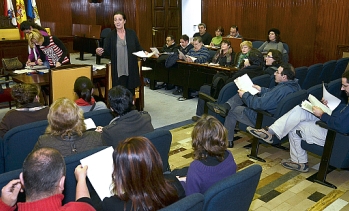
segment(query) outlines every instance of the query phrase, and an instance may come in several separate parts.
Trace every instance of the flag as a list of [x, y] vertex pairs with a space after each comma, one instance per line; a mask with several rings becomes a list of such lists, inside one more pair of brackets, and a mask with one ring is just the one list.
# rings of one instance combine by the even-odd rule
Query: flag
[[12, 0], [4, 0], [4, 16], [10, 18], [11, 20], [12, 25], [16, 26], [17, 25], [16, 20], [14, 13], [14, 9], [13, 7]]
[[27, 20], [26, 13], [25, 9], [24, 0], [16, 0], [16, 11], [17, 9], [16, 16], [17, 24], [22, 40], [25, 37], [23, 32], [20, 29], [20, 25], [22, 22]]
[[39, 14], [38, 15], [38, 10], [36, 4], [36, 0], [28, 0], [27, 3], [27, 15], [30, 19], [34, 20], [35, 23], [39, 25], [41, 25]]

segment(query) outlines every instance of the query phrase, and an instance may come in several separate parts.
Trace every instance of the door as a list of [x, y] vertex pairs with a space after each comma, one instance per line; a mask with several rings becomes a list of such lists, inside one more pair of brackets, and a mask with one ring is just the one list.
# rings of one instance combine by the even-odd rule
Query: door
[[179, 39], [181, 35], [181, 0], [152, 0], [152, 34], [153, 32], [152, 41], [152, 47], [161, 47], [165, 44], [165, 40], [167, 35], [173, 35], [177, 44], [179, 43]]

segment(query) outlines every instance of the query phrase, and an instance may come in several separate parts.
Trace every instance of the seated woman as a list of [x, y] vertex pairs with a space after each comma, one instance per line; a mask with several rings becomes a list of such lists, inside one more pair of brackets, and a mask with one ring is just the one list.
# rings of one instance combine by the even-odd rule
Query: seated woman
[[275, 70], [276, 72], [282, 62], [282, 54], [279, 50], [273, 49], [269, 49], [265, 58], [266, 65], [266, 69], [264, 69], [264, 72], [272, 76], [274, 76]]
[[227, 150], [227, 145], [228, 141], [227, 136], [227, 131], [223, 125], [215, 117], [205, 114], [199, 119], [192, 132], [192, 142], [194, 161], [190, 164], [186, 178], [180, 177], [179, 180], [186, 183], [184, 184], [186, 196], [196, 193], [200, 193], [204, 194], [211, 186], [225, 178], [235, 173], [237, 168], [235, 161], [231, 152]]
[[74, 84], [74, 91], [77, 95], [80, 98], [75, 101], [75, 103], [84, 111], [82, 112], [87, 112], [96, 110], [107, 109], [107, 107], [104, 102], [100, 101], [96, 102], [93, 96], [92, 95], [94, 90], [92, 81], [87, 77], [86, 76], [82, 76], [78, 78], [77, 78]]
[[213, 58], [212, 59], [212, 63], [215, 63], [220, 65], [221, 66], [231, 66], [233, 62], [235, 54], [234, 53], [232, 47], [231, 49], [231, 44], [229, 40], [222, 40], [221, 45], [221, 49], [217, 51]]
[[[26, 64], [28, 66], [42, 65], [47, 66], [45, 67], [50, 68], [50, 66], [48, 60], [46, 56], [40, 57], [40, 53], [38, 49], [37, 49], [35, 45], [32, 49], [29, 45], [28, 47], [28, 51], [29, 55]], [[33, 22], [27, 21], [23, 21], [20, 25], [20, 30], [26, 34], [29, 34], [33, 29], [37, 29], [43, 36], [48, 36], [48, 34], [46, 30], [44, 28]]]
[[104, 145], [101, 138], [101, 134], [97, 132], [93, 131], [86, 131], [86, 127], [84, 122], [83, 111], [72, 101], [66, 98], [60, 98], [53, 103], [50, 108], [47, 117], [49, 125], [46, 129], [45, 134], [40, 136], [37, 142], [34, 147], [34, 150], [40, 148], [45, 147], [49, 147], [57, 149], [63, 156], [66, 156], [84, 151], [100, 146]]
[[121, 142], [115, 149], [113, 153], [113, 163], [114, 169], [112, 175], [112, 193], [115, 195], [103, 199], [97, 210], [119, 211], [143, 210], [141, 211], [158, 210], [175, 202], [184, 196], [184, 190], [177, 178], [170, 174], [163, 174], [162, 169], [162, 161], [158, 152], [152, 143], [146, 137], [131, 137]]
[[220, 46], [222, 41], [222, 37], [224, 33], [224, 27], [223, 29], [220, 25], [215, 31], [215, 34], [216, 36], [212, 38], [210, 45], [210, 46], [214, 46], [218, 47]]
[[70, 62], [68, 56], [68, 51], [61, 40], [54, 36], [43, 36], [38, 30], [34, 29], [28, 35], [28, 42], [31, 48], [38, 47], [39, 47], [40, 56], [41, 58], [46, 55], [47, 56], [50, 67], [58, 67], [64, 64], [69, 64]]
[[284, 48], [283, 44], [281, 41], [280, 32], [278, 29], [274, 28], [273, 28], [268, 31], [268, 36], [267, 41], [266, 41], [257, 49], [260, 51], [264, 54], [266, 54], [267, 53], [269, 49], [276, 49], [280, 51], [282, 53], [287, 53], [285, 49]]
[[250, 41], [243, 41], [240, 45], [241, 50], [240, 52], [236, 54], [234, 63], [236, 67], [236, 68], [240, 69], [244, 67], [244, 60], [248, 59], [249, 53], [252, 48], [252, 42]]
[[15, 127], [29, 123], [33, 122], [47, 119], [47, 115], [50, 108], [39, 103], [39, 99], [40, 89], [36, 84], [17, 84], [12, 87], [11, 93], [13, 98], [17, 104], [17, 109], [13, 109], [7, 112], [1, 121], [0, 126], [0, 137], [4, 136], [6, 132]]

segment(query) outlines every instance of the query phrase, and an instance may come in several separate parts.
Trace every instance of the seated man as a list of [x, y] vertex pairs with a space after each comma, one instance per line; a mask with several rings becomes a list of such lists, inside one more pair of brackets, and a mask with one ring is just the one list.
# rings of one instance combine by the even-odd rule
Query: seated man
[[199, 32], [196, 33], [192, 36], [195, 37], [201, 37], [202, 41], [203, 44], [205, 45], [209, 45], [212, 39], [212, 37], [206, 30], [206, 25], [204, 23], [200, 23], [198, 26]]
[[242, 38], [242, 42], [243, 41], [243, 37], [239, 34], [238, 30], [238, 26], [234, 25], [232, 25], [230, 29], [230, 33], [225, 37], [230, 38]]
[[76, 193], [76, 202], [70, 202], [62, 206], [63, 194], [66, 170], [65, 162], [61, 154], [57, 150], [50, 148], [41, 148], [30, 153], [25, 160], [23, 164], [23, 171], [20, 175], [20, 179], [16, 179], [11, 181], [5, 186], [2, 188], [0, 204], [0, 210], [5, 211], [12, 211], [16, 209], [17, 196], [20, 191], [24, 191], [20, 188], [24, 187], [26, 196], [26, 202], [22, 203], [18, 201], [17, 205], [19, 211], [24, 210], [34, 210], [38, 211], [45, 210], [75, 210], [82, 210], [91, 211], [95, 210], [91, 205], [92, 203], [86, 183], [87, 166], [83, 167], [80, 165], [75, 168], [75, 176], [77, 180]]
[[275, 81], [278, 85], [270, 89], [269, 88], [261, 87], [257, 85], [253, 85], [259, 92], [259, 94], [253, 95], [243, 90], [238, 90], [238, 94], [235, 95], [231, 98], [225, 103], [220, 105], [215, 103], [208, 102], [207, 104], [209, 109], [221, 115], [222, 116], [226, 116], [224, 125], [228, 131], [228, 136], [229, 146], [233, 148], [234, 131], [237, 121], [247, 125], [252, 126], [256, 124], [257, 113], [253, 109], [264, 110], [268, 112], [273, 114], [275, 111], [279, 102], [285, 97], [290, 94], [300, 90], [301, 89], [298, 83], [298, 79], [295, 79], [295, 72], [293, 67], [289, 64], [282, 64], [274, 74], [275, 76]]
[[[329, 115], [316, 106], [312, 107], [313, 114], [303, 109], [298, 105], [277, 120], [267, 129], [255, 129], [249, 126], [247, 129], [252, 135], [263, 140], [268, 143], [273, 143], [272, 138], [274, 134], [279, 140], [288, 135], [290, 146], [290, 159], [284, 160], [281, 161], [281, 165], [285, 168], [302, 172], [308, 172], [309, 170], [307, 155], [306, 151], [301, 146], [301, 139], [305, 140], [308, 144], [316, 144], [320, 146], [324, 146], [327, 133], [327, 130], [314, 123], [320, 120], [326, 123], [330, 127], [342, 133], [349, 133], [349, 113], [348, 104], [343, 103], [338, 105], [331, 115]], [[349, 96], [349, 72], [344, 72], [342, 76], [342, 85], [341, 89]], [[322, 99], [323, 104], [327, 105], [326, 99]]]
[[[193, 40], [193, 44], [194, 48], [191, 49], [186, 56], [187, 57], [181, 57], [181, 55], [180, 54], [179, 58], [191, 63], [193, 62], [198, 63], [206, 63], [210, 59], [210, 55], [208, 50], [204, 45], [202, 42], [202, 38], [200, 37], [194, 37]], [[194, 57], [197, 59], [193, 59], [189, 57]]]
[[154, 130], [153, 126], [151, 123], [151, 118], [148, 112], [135, 110], [133, 96], [130, 91], [122, 86], [119, 85], [109, 90], [108, 95], [108, 99], [110, 106], [111, 111], [117, 116], [111, 121], [109, 125], [103, 128], [99, 126], [97, 127], [96, 131], [102, 132], [102, 138], [106, 143], [106, 145], [116, 147], [120, 141], [124, 140], [132, 136], [138, 136], [150, 132]]

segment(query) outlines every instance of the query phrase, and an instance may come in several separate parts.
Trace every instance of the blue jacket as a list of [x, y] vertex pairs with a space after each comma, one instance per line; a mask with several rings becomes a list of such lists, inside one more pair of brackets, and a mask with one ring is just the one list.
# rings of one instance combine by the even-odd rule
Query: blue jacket
[[[272, 88], [269, 88], [261, 87], [261, 91], [259, 94], [253, 95], [248, 92], [246, 92], [242, 95], [242, 99], [245, 104], [250, 108], [260, 110], [264, 110], [270, 113], [274, 114], [274, 112], [275, 112], [279, 102], [285, 97], [290, 94], [295, 92], [301, 90], [301, 88], [298, 83], [298, 79], [294, 79], [296, 80], [291, 80], [284, 82], [279, 83], [278, 85]], [[255, 117], [255, 113], [253, 110], [249, 109], [245, 109], [246, 115], [251, 116], [247, 113], [253, 112]]]
[[321, 120], [325, 122], [330, 128], [334, 129], [339, 132], [344, 133], [349, 133], [349, 126], [348, 128], [349, 122], [349, 111], [348, 104], [339, 104], [336, 109], [334, 109], [331, 116], [326, 113], [325, 113], [321, 116]]

